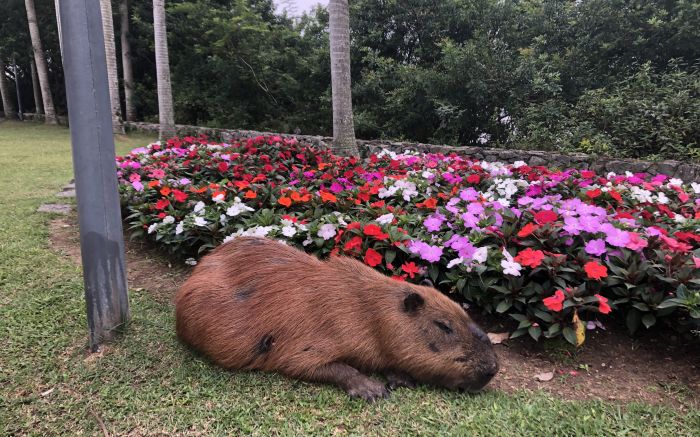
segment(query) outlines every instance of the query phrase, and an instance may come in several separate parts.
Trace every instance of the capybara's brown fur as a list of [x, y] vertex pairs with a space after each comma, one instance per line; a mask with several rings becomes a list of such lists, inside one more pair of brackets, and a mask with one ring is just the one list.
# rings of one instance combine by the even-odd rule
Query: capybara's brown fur
[[176, 294], [176, 332], [182, 340], [225, 368], [275, 371], [291, 377], [339, 385], [352, 396], [373, 400], [388, 394], [384, 384], [364, 374], [381, 371], [389, 380], [389, 386], [410, 386], [415, 381], [455, 389], [478, 391], [496, 374], [498, 365], [491, 343], [460, 306], [433, 288], [395, 281], [353, 259], [338, 256], [323, 261], [296, 249], [269, 239], [240, 237], [219, 247], [201, 260], [190, 277]]

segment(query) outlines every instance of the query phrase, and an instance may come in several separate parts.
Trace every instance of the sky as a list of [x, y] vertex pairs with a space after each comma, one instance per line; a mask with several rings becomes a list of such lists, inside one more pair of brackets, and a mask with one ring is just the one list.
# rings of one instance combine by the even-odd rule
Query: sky
[[[300, 15], [304, 12], [310, 11], [316, 4], [320, 4], [327, 5], [328, 0], [287, 0], [286, 3], [289, 3], [295, 9], [291, 15]], [[279, 0], [275, 0], [279, 8], [280, 6], [284, 7], [282, 4], [283, 2]]]

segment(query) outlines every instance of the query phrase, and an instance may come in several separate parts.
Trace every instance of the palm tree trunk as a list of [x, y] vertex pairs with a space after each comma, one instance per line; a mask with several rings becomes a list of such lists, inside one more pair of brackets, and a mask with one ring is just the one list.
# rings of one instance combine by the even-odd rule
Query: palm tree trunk
[[129, 35], [130, 31], [129, 26], [129, 0], [121, 0], [120, 4], [121, 26], [121, 39], [122, 61], [125, 100], [126, 120], [131, 121], [136, 121], [136, 114], [133, 95], [134, 91], [134, 86], [133, 71]]
[[0, 59], [0, 95], [2, 99], [3, 108], [6, 119], [12, 119], [17, 117], [16, 111], [14, 105], [10, 92], [9, 86], [6, 79], [5, 68], [4, 60]]
[[172, 97], [172, 90], [170, 76], [166, 26], [165, 13], [165, 0], [153, 0], [154, 31], [158, 96], [160, 129], [159, 136], [162, 141], [175, 134], [174, 119], [174, 111]]
[[60, 0], [54, 0], [55, 11], [57, 24], [58, 37], [59, 41], [59, 48], [61, 56], [62, 59], [63, 57], [63, 44], [61, 30], [60, 8], [59, 6]]
[[41, 96], [41, 92], [37, 73], [34, 61], [30, 60], [31, 73], [32, 79], [32, 85], [33, 93], [35, 104], [35, 114], [43, 114], [43, 108]]
[[49, 83], [48, 69], [41, 42], [37, 22], [35, 9], [33, 0], [25, 0], [25, 4], [28, 22], [36, 66], [39, 79], [45, 115], [45, 123], [50, 124], [57, 124], [57, 120], [53, 100], [51, 94]]
[[349, 12], [348, 0], [330, 0], [328, 5], [330, 38], [333, 120], [333, 151], [337, 154], [347, 156], [359, 154], [355, 138], [352, 105], [350, 59]]
[[102, 18], [105, 46], [105, 52], [107, 65], [108, 81], [110, 96], [113, 129], [113, 133], [118, 134], [124, 134], [124, 128], [122, 122], [121, 108], [119, 90], [119, 83], [114, 34], [113, 17], [111, 0], [100, 0], [100, 6]]

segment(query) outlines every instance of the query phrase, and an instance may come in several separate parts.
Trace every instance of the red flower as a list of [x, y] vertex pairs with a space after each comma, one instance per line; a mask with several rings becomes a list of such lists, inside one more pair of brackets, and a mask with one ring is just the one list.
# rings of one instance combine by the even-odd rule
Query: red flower
[[188, 197], [188, 195], [184, 192], [176, 189], [172, 191], [172, 193], [176, 201], [181, 203], [185, 201]]
[[325, 191], [321, 191], [320, 194], [322, 201], [327, 202], [335, 202], [337, 201], [337, 197], [333, 194]]
[[534, 214], [535, 221], [540, 224], [545, 224], [550, 223], [556, 221], [558, 217], [557, 214], [552, 211], [548, 210], [543, 210]]
[[390, 236], [386, 233], [383, 233], [381, 227], [377, 226], [379, 225], [372, 224], [365, 225], [363, 230], [364, 234], [368, 236], [372, 236], [378, 240], [385, 240]]
[[595, 177], [595, 173], [594, 171], [586, 170], [582, 170], [580, 173], [583, 178], [588, 179]]
[[594, 189], [586, 192], [586, 196], [590, 199], [594, 199], [598, 197], [602, 194], [602, 191], [599, 189]]
[[229, 167], [227, 163], [225, 162], [220, 162], [218, 165], [218, 170], [223, 173], [227, 171]]
[[278, 199], [278, 203], [286, 207], [290, 207], [292, 203], [292, 201], [290, 198], [286, 197], [283, 197]]
[[556, 290], [555, 295], [547, 298], [543, 299], [544, 304], [549, 310], [557, 312], [561, 311], [563, 308], [563, 303], [565, 299], [565, 296], [562, 290]]
[[373, 249], [369, 248], [366, 252], [364, 258], [365, 263], [370, 266], [374, 267], [378, 265], [382, 262], [382, 255]]
[[601, 265], [594, 261], [589, 261], [584, 265], [584, 269], [586, 273], [588, 278], [591, 279], [599, 280], [608, 276], [607, 272], [607, 268], [605, 266]]
[[167, 187], [163, 187], [160, 191], [160, 194], [164, 196], [168, 196], [171, 192], [172, 191], [171, 188]]
[[344, 245], [343, 249], [347, 252], [353, 251], [353, 250], [361, 248], [363, 240], [362, 237], [356, 236], [352, 238]]
[[170, 206], [170, 201], [167, 199], [163, 198], [163, 199], [158, 200], [155, 206], [157, 208], [155, 209], [161, 210], [165, 209], [169, 204]]
[[517, 236], [521, 238], [525, 238], [532, 234], [537, 228], [538, 230], [538, 226], [533, 223], [529, 223], [523, 227], [518, 233]]
[[531, 248], [527, 248], [519, 253], [514, 259], [515, 261], [524, 266], [535, 268], [539, 266], [544, 258], [544, 253], [539, 250], [532, 250]]
[[622, 202], [622, 198], [620, 193], [614, 190], [610, 190], [609, 193], [610, 196], [619, 203]]
[[402, 270], [407, 273], [410, 277], [410, 278], [414, 278], [415, 274], [419, 272], [418, 268], [414, 262], [409, 262], [411, 263], [404, 263], [401, 267]]
[[608, 300], [606, 297], [602, 296], [599, 294], [595, 294], [595, 297], [598, 298], [599, 302], [599, 312], [603, 314], [607, 314], [611, 312], [611, 308], [608, 304]]
[[356, 229], [360, 229], [361, 225], [359, 222], [352, 222], [346, 226], [346, 229], [349, 230]]
[[478, 184], [481, 180], [480, 176], [477, 174], [473, 174], [469, 176], [466, 179], [468, 183], [473, 184]]
[[429, 198], [422, 202], [416, 204], [417, 207], [429, 209], [435, 209], [437, 205], [437, 199], [433, 198]]
[[257, 197], [257, 194], [253, 191], [252, 190], [248, 190], [245, 194], [244, 198], [245, 197], [247, 199], [253, 199]]

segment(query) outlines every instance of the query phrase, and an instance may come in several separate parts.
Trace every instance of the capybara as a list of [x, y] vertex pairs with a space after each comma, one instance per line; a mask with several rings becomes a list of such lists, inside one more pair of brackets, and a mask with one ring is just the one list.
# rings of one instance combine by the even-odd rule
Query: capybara
[[[388, 390], [400, 386], [412, 386], [417, 382], [475, 393], [485, 386], [498, 371], [497, 359], [487, 335], [474, 323], [460, 306], [433, 288], [396, 281], [351, 258], [332, 257], [324, 261], [282, 243], [263, 238], [240, 237], [220, 246], [201, 260], [176, 296], [176, 329], [180, 339], [225, 368], [275, 371], [294, 378], [334, 384], [342, 388], [351, 396], [371, 401], [388, 395]], [[366, 374], [382, 373], [389, 380], [386, 385]]]

